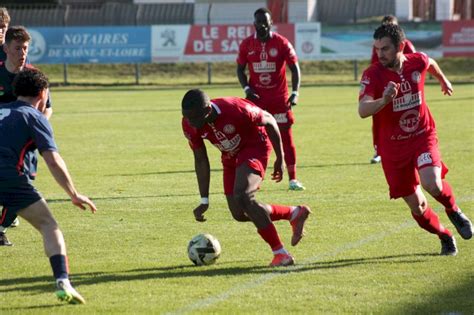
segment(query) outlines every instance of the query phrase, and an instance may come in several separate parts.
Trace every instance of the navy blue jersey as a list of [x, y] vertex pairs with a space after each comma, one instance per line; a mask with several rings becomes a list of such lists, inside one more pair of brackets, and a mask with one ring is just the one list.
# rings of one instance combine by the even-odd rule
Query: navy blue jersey
[[13, 180], [21, 178], [28, 179], [31, 175], [28, 167], [28, 163], [25, 164], [25, 156], [33, 153], [36, 148], [40, 153], [44, 151], [57, 151], [57, 147], [54, 140], [51, 126], [43, 114], [29, 104], [22, 101], [15, 101], [15, 102], [4, 104], [0, 104], [0, 182], [5, 181]]

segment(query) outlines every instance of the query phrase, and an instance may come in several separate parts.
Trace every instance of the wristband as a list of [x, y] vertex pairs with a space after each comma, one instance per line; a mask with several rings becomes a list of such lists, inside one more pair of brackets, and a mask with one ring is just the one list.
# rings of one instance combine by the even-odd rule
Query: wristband
[[245, 93], [251, 88], [247, 85], [246, 85], [243, 90], [244, 90]]
[[297, 91], [292, 91], [291, 95], [299, 96], [299, 92]]
[[209, 205], [209, 198], [207, 197], [201, 197], [201, 204], [207, 205], [208, 203]]

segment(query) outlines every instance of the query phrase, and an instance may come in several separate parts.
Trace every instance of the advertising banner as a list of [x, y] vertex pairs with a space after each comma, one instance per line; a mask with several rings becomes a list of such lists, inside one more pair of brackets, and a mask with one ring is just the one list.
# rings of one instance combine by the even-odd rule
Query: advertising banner
[[150, 45], [151, 31], [150, 27], [46, 27], [32, 28], [28, 29], [32, 37], [29, 50], [28, 57], [33, 64], [58, 64], [65, 63], [70, 64], [93, 63], [147, 63], [151, 62], [151, 49]]
[[[253, 25], [158, 25], [152, 27], [152, 61], [157, 63], [172, 62], [202, 62], [235, 61], [239, 48], [240, 43], [247, 37], [253, 35], [255, 31]], [[305, 24], [278, 24], [273, 27], [273, 30], [286, 37], [294, 46], [301, 59], [311, 59], [320, 53], [320, 28], [319, 23], [307, 23]]]
[[447, 21], [443, 22], [443, 55], [446, 57], [462, 56], [469, 57], [474, 57], [474, 20], [463, 20], [461, 21]]

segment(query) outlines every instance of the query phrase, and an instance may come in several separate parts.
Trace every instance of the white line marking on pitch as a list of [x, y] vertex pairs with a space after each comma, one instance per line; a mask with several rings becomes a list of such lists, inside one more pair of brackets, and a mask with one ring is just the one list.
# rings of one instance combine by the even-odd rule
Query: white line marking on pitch
[[200, 310], [226, 300], [230, 297], [234, 295], [240, 294], [246, 291], [259, 286], [277, 277], [281, 277], [291, 275], [291, 271], [296, 271], [305, 268], [307, 264], [313, 263], [323, 258], [334, 256], [346, 251], [360, 247], [364, 245], [384, 238], [399, 232], [401, 230], [416, 226], [415, 221], [409, 220], [399, 226], [391, 231], [374, 234], [354, 242], [347, 243], [330, 252], [316, 255], [306, 259], [300, 264], [263, 275], [256, 279], [238, 285], [220, 294], [212, 296], [166, 314], [185, 314], [196, 310]]

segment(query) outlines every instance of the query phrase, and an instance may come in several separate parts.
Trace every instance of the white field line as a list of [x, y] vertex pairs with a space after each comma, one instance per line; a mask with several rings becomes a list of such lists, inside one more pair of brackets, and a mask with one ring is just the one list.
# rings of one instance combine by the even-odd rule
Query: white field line
[[306, 259], [297, 265], [278, 270], [274, 272], [265, 274], [257, 278], [240, 284], [233, 287], [228, 290], [217, 295], [211, 296], [205, 299], [199, 300], [184, 307], [165, 314], [185, 314], [197, 310], [201, 311], [205, 308], [227, 300], [232, 296], [244, 293], [249, 290], [264, 284], [277, 277], [283, 277], [293, 274], [290, 272], [305, 268], [307, 264], [310, 264], [316, 262], [322, 258], [335, 256], [346, 251], [357, 248], [369, 243], [383, 239], [407, 228], [414, 227], [416, 224], [414, 220], [409, 220], [399, 226], [389, 231], [373, 234], [367, 237], [354, 242], [350, 242], [342, 245], [332, 251], [316, 255]]

